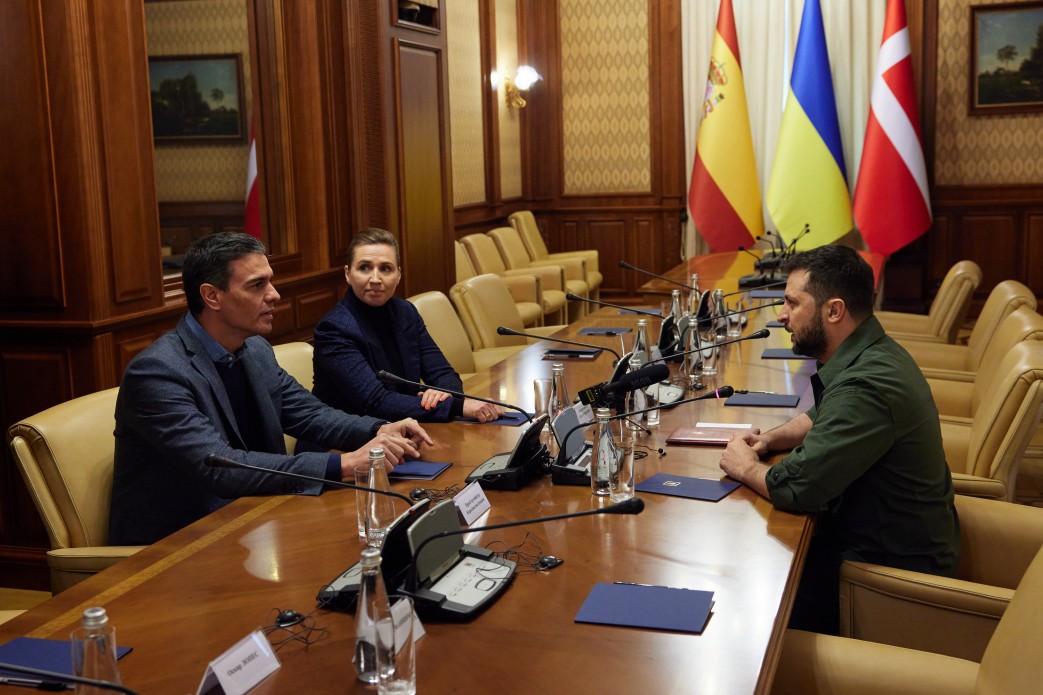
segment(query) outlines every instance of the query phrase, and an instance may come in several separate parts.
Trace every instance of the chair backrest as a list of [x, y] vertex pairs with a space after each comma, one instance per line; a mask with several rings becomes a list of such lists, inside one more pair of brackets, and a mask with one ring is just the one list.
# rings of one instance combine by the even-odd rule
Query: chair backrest
[[1023, 341], [1043, 341], [1043, 316], [1028, 308], [1022, 307], [1010, 313], [1001, 323], [994, 333], [992, 338], [983, 351], [982, 358], [974, 378], [974, 387], [971, 394], [970, 413], [976, 413], [982, 401], [988, 394], [995, 380], [1003, 375], [999, 368], [1004, 358], [1014, 346]]
[[993, 336], [1006, 317], [1019, 307], [1026, 307], [1034, 311], [1038, 303], [1033, 292], [1025, 285], [1014, 280], [1007, 280], [997, 284], [990, 293], [975, 323], [968, 340], [973, 369], [978, 369], [982, 361], [983, 355]]
[[507, 347], [526, 344], [525, 338], [515, 336], [499, 336], [495, 330], [501, 325], [519, 331], [524, 331], [522, 320], [508, 290], [499, 276], [492, 274], [484, 274], [473, 277], [451, 287], [450, 295], [475, 348]]
[[1043, 659], [1039, 658], [1039, 630], [1043, 620], [1043, 550], [1041, 550], [1029, 566], [996, 628], [981, 660], [974, 692], [983, 695], [1034, 695], [1038, 693], [1043, 682]]
[[460, 240], [467, 252], [474, 268], [479, 274], [486, 273], [503, 274], [507, 269], [503, 259], [497, 249], [494, 241], [485, 234], [477, 233], [464, 236]]
[[535, 260], [543, 259], [549, 257], [549, 251], [541, 235], [534, 216], [531, 211], [526, 210], [513, 213], [507, 218], [511, 226], [518, 231], [530, 257]]
[[407, 298], [418, 310], [432, 338], [457, 373], [462, 374], [469, 374], [477, 371], [471, 345], [465, 329], [448, 298], [442, 292], [430, 291]]
[[929, 329], [931, 334], [945, 338], [949, 343], [953, 343], [961, 325], [966, 316], [973, 294], [982, 279], [982, 271], [974, 261], [964, 260], [953, 265], [944, 278], [929, 311]]
[[455, 259], [455, 281], [459, 283], [469, 278], [479, 274], [463, 244], [459, 241], [454, 241]]
[[311, 344], [304, 342], [292, 342], [273, 346], [276, 359], [282, 369], [288, 373], [303, 386], [310, 391], [313, 387], [313, 356], [314, 350]]
[[531, 259], [518, 232], [513, 227], [500, 227], [489, 230], [488, 235], [493, 239], [500, 254], [509, 268], [523, 268], [530, 265]]
[[119, 388], [111, 388], [64, 402], [12, 425], [8, 432], [10, 447], [49, 536], [52, 548], [75, 548], [107, 545], [110, 502], [114, 463], [114, 412]]
[[1025, 341], [1016, 345], [1005, 355], [998, 368], [998, 374], [974, 415], [970, 430], [966, 473], [1002, 481], [1007, 486], [1007, 498], [1011, 499], [1018, 464], [1038, 425], [1043, 404], [1043, 341]]

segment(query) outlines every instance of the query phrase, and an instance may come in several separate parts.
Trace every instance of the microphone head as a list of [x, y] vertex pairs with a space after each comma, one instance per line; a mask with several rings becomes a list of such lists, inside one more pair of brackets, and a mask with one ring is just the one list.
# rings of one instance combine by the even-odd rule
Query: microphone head
[[498, 335], [511, 335], [515, 333], [513, 330], [503, 326], [499, 326], [496, 330]]
[[760, 339], [769, 337], [771, 333], [769, 329], [763, 328], [747, 336], [747, 339]]
[[729, 385], [725, 385], [716, 389], [716, 393], [719, 398], [728, 398], [732, 396], [735, 392], [733, 387]]
[[383, 382], [388, 382], [393, 381], [391, 374], [384, 370], [380, 370], [376, 373], [376, 377]]
[[617, 263], [620, 268], [628, 269], [632, 269], [634, 267], [633, 266], [625, 261], [621, 260]]
[[222, 468], [239, 468], [239, 462], [212, 452], [205, 457], [204, 461], [208, 466]]
[[645, 506], [644, 501], [640, 498], [636, 497], [632, 497], [623, 501], [607, 506], [602, 509], [602, 513], [607, 514], [638, 514], [642, 512]]
[[573, 293], [566, 293], [566, 296], [565, 294], [567, 300], [576, 301], [585, 301], [585, 298], [582, 298], [578, 296]]

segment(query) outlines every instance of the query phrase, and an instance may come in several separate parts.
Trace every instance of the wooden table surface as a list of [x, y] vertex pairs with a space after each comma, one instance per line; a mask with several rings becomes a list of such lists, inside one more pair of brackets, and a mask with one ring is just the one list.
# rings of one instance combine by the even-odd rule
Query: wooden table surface
[[[468, 624], [429, 624], [417, 650], [420, 693], [761, 693], [769, 690], [812, 524], [808, 517], [781, 512], [744, 486], [717, 503], [644, 494], [645, 512], [635, 516], [594, 516], [489, 532], [466, 541], [482, 545], [499, 540], [511, 547], [529, 537], [528, 549], [563, 557], [566, 563], [549, 572], [519, 571], [510, 588], [484, 613]], [[315, 497], [282, 496], [241, 499], [0, 627], [0, 643], [19, 635], [65, 640], [87, 606], [105, 605], [120, 643], [134, 648], [120, 663], [124, 682], [141, 693], [194, 693], [209, 662], [257, 627], [272, 624], [276, 608], [311, 613], [316, 625], [328, 627], [328, 637], [309, 646], [291, 641], [277, 652], [283, 667], [256, 688], [256, 693], [361, 692], [351, 662], [354, 641], [353, 616], [315, 608], [318, 589], [356, 561], [362, 548], [356, 533], [355, 491], [338, 489]], [[760, 360], [763, 347], [789, 345], [788, 335], [777, 329], [769, 339], [730, 346], [721, 376], [704, 379], [708, 384], [803, 394], [802, 405], [795, 409], [727, 407], [714, 399], [663, 412], [662, 424], [647, 443], [653, 450], [663, 446], [666, 456], [653, 453], [636, 463], [638, 480], [662, 472], [720, 480], [719, 448], [667, 446], [664, 438], [678, 425], [706, 421], [748, 422], [765, 428], [780, 423], [807, 406], [811, 361]], [[574, 623], [573, 617], [596, 582], [629, 581], [714, 591], [715, 607], [703, 634], [695, 635]], [[492, 454], [513, 448], [519, 428], [460, 423], [429, 426], [437, 444], [423, 453], [427, 460], [451, 460], [454, 465], [428, 487], [461, 483], [468, 472]], [[492, 510], [478, 523], [491, 523], [591, 509], [604, 504], [585, 487], [555, 486], [546, 478], [515, 492], [489, 491]], [[466, 383], [464, 390], [532, 408], [532, 378], [550, 375], [550, 362], [541, 358], [546, 345], [532, 347]], [[612, 356], [605, 351], [596, 361], [566, 361], [566, 379], [572, 392], [608, 378]], [[570, 327], [567, 336], [584, 326], [634, 326], [637, 317], [605, 309]], [[618, 347], [619, 338], [578, 336], [593, 343]], [[751, 329], [763, 324], [769, 309], [752, 314]], [[405, 493], [417, 483], [399, 482], [393, 488]]]

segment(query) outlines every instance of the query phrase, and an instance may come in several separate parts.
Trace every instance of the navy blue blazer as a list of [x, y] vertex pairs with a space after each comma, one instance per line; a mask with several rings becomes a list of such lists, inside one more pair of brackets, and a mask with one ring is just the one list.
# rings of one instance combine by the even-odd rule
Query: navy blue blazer
[[[350, 413], [364, 413], [394, 421], [409, 417], [422, 421], [444, 422], [451, 419], [452, 399], [446, 399], [429, 411], [422, 408], [416, 388], [401, 386], [399, 390], [378, 380], [376, 374], [379, 370], [394, 371], [377, 336], [362, 328], [347, 295], [320, 321], [314, 332], [314, 378], [313, 393], [325, 403]], [[394, 323], [394, 333], [397, 338], [402, 365], [400, 377], [433, 387], [461, 391], [462, 382], [431, 337], [419, 313], [410, 302], [393, 296], [386, 305]]]
[[249, 388], [257, 398], [261, 434], [265, 439], [263, 451], [247, 451], [222, 380], [210, 356], [182, 318], [175, 330], [166, 333], [132, 360], [122, 379], [115, 412], [115, 458], [110, 517], [110, 543], [114, 545], [151, 544], [241, 496], [290, 493], [319, 494], [322, 484], [238, 469], [211, 469], [203, 461], [212, 452], [256, 466], [325, 477], [328, 453], [287, 454], [282, 433], [322, 443], [329, 448], [353, 450], [364, 445], [384, 421], [342, 413], [322, 403], [278, 366], [271, 346], [261, 337], [249, 338], [241, 358]]

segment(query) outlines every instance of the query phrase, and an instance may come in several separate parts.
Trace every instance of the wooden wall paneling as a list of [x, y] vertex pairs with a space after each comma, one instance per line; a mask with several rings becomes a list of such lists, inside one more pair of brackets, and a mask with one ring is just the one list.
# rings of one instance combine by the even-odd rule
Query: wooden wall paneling
[[982, 282], [975, 294], [979, 298], [986, 294], [999, 282], [1012, 276], [1020, 267], [1020, 259], [1022, 251], [1018, 242], [1018, 213], [1005, 213], [998, 210], [994, 212], [970, 213], [962, 217], [958, 236], [953, 241], [953, 258], [964, 259], [973, 259], [982, 268], [983, 276]]
[[407, 296], [430, 290], [446, 291], [454, 280], [449, 244], [451, 225], [451, 183], [448, 175], [449, 167], [448, 126], [445, 116], [446, 70], [441, 49], [395, 37], [392, 41], [393, 67], [396, 101], [395, 115], [398, 170], [398, 203], [404, 272], [403, 291]]
[[1043, 211], [1026, 214], [1026, 235], [1025, 252], [1022, 256], [1022, 270], [1027, 284], [1036, 295], [1038, 300], [1043, 300], [1043, 251]]
[[0, 130], [3, 134], [4, 162], [18, 162], [17, 176], [9, 174], [0, 178], [0, 240], [5, 256], [4, 272], [0, 273], [0, 309], [57, 308], [64, 306], [64, 293], [59, 244], [56, 183], [50, 134], [52, 129], [48, 102], [42, 29], [43, 19], [39, 3], [26, 0], [0, 3], [0, 26], [6, 27], [0, 46], [0, 70], [8, 93], [19, 97], [9, 100], [0, 111]]

